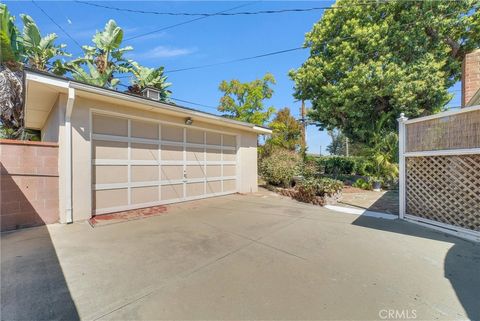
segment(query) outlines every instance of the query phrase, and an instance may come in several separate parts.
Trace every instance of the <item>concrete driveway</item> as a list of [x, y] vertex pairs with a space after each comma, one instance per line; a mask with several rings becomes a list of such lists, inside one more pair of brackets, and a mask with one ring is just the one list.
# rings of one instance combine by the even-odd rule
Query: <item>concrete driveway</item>
[[171, 206], [160, 216], [94, 228], [85, 223], [34, 228], [1, 234], [1, 311], [3, 320], [50, 319], [109, 319], [113, 320], [154, 319], [415, 319], [423, 320], [444, 319], [480, 319], [480, 246], [405, 222], [364, 217], [334, 212], [262, 191], [252, 195], [234, 195]]

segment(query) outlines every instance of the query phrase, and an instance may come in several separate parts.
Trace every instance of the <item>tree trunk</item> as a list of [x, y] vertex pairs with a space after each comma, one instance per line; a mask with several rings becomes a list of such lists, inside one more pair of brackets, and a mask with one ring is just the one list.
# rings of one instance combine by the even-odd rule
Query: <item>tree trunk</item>
[[13, 71], [4, 65], [0, 65], [0, 107], [1, 113], [0, 120], [3, 131], [7, 130], [9, 138], [18, 138], [22, 135], [24, 122], [23, 120], [24, 116], [23, 107], [23, 70]]

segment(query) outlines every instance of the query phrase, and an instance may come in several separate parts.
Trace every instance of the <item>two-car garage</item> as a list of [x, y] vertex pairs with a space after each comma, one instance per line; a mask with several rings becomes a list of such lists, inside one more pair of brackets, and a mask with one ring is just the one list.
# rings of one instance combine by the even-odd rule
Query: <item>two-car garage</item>
[[41, 130], [42, 141], [58, 143], [58, 167], [59, 183], [58, 192], [60, 221], [65, 223], [90, 219], [94, 215], [236, 193], [257, 192], [257, 147], [258, 135], [269, 134], [270, 130], [259, 126], [180, 106], [90, 85], [33, 71], [26, 71], [25, 113], [25, 128]]
[[237, 192], [237, 136], [220, 132], [204, 130], [191, 126], [119, 117], [95, 113], [92, 116], [92, 192], [93, 209], [95, 214], [201, 198]]

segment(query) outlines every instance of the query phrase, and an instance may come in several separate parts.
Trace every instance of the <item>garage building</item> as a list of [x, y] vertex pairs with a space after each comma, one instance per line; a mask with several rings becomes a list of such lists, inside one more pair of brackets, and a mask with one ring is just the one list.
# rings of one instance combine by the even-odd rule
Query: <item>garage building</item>
[[65, 223], [88, 219], [94, 215], [236, 193], [257, 192], [257, 135], [272, 133], [269, 129], [188, 108], [81, 83], [30, 70], [26, 72], [25, 123], [26, 128], [41, 130], [42, 141], [59, 143], [59, 205], [60, 221]]

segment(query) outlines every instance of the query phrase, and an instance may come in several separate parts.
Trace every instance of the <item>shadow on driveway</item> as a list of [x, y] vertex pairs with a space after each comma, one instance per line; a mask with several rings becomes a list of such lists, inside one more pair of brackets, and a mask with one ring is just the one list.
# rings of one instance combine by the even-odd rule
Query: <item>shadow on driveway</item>
[[[79, 316], [71, 296], [53, 244], [47, 227], [44, 225], [39, 227], [2, 233], [1, 238], [1, 320], [79, 320]], [[36, 211], [27, 200], [22, 211], [30, 216]], [[1, 185], [14, 182], [9, 176], [1, 175]], [[19, 197], [24, 194], [18, 189], [12, 195]]]
[[351, 224], [359, 226], [391, 232], [445, 242], [453, 243], [444, 260], [444, 275], [450, 282], [469, 319], [474, 320], [480, 320], [480, 245], [456, 237], [407, 222], [396, 220], [385, 220], [361, 216]]

